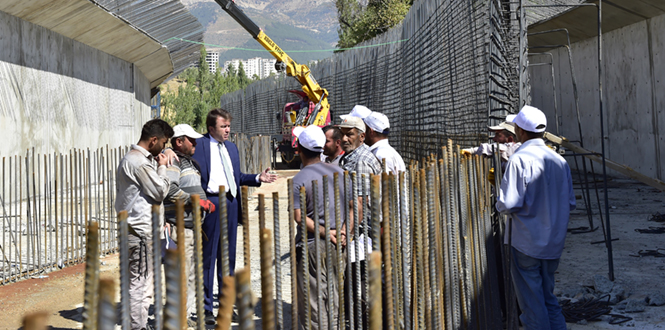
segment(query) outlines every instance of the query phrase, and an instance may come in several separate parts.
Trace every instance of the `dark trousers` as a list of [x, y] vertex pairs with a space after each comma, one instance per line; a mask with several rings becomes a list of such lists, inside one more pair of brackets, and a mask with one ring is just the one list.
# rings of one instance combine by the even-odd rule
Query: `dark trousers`
[[[202, 226], [203, 231], [207, 237], [207, 241], [204, 239], [202, 243], [203, 251], [203, 271], [205, 306], [205, 310], [209, 311], [213, 311], [213, 293], [215, 270], [215, 264], [217, 267], [217, 277], [219, 285], [218, 294], [220, 294], [222, 289], [222, 277], [228, 274], [221, 274], [221, 265], [222, 261], [220, 239], [219, 200], [218, 196], [213, 195], [209, 195], [208, 199], [215, 204], [216, 208], [215, 212], [208, 214]], [[221, 242], [228, 244], [229, 264], [230, 275], [234, 274], [236, 255], [237, 232], [238, 218], [238, 199], [234, 198], [233, 199], [225, 198], [227, 204], [228, 224], [228, 242]]]

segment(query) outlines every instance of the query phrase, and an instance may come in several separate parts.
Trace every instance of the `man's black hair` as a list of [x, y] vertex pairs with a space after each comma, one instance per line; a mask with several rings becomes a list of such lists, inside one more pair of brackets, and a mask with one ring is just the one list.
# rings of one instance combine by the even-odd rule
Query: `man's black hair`
[[152, 119], [143, 125], [141, 134], [140, 141], [146, 141], [153, 137], [170, 139], [173, 136], [174, 132], [172, 128], [168, 123], [163, 120], [159, 119]]
[[327, 132], [327, 131], [331, 130], [333, 131], [332, 136], [333, 140], [340, 140], [342, 139], [342, 135], [341, 130], [337, 127], [332, 125], [328, 125], [324, 127], [323, 126], [322, 130], [325, 135]]
[[301, 157], [304, 156], [306, 157], [304, 158], [310, 159], [320, 157], [321, 152], [312, 151], [306, 148], [299, 143], [301, 142], [298, 142], [298, 144], [300, 148], [299, 153], [300, 151]]

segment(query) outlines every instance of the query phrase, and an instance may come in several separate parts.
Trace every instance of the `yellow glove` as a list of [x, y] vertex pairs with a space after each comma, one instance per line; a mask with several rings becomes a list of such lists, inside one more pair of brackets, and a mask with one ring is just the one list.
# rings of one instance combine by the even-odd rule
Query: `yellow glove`
[[463, 149], [461, 149], [461, 155], [466, 156], [470, 156], [471, 154], [471, 152], [467, 150]]
[[490, 169], [487, 176], [487, 180], [493, 185], [495, 185], [495, 172], [494, 168], [490, 168]]

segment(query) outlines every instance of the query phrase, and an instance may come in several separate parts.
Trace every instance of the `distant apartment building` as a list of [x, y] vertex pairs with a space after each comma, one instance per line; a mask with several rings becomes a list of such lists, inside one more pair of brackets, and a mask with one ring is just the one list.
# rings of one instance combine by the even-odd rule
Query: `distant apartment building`
[[274, 67], [277, 59], [267, 59], [256, 57], [257, 58], [246, 59], [248, 60], [235, 59], [228, 61], [224, 62], [224, 72], [231, 64], [237, 70], [241, 62], [247, 77], [251, 78], [257, 75], [261, 79], [267, 77], [272, 73], [277, 73]]
[[218, 69], [219, 56], [219, 52], [216, 51], [211, 49], [207, 50], [206, 57], [206, 63], [208, 64], [209, 70], [210, 73], [215, 74]]

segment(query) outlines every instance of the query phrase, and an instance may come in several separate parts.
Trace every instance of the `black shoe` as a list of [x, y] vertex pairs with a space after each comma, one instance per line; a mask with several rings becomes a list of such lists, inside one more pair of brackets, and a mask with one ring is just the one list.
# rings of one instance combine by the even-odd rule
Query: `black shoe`
[[216, 323], [216, 321], [214, 315], [212, 311], [207, 311], [206, 309], [205, 314], [205, 324], [208, 325], [215, 325]]

